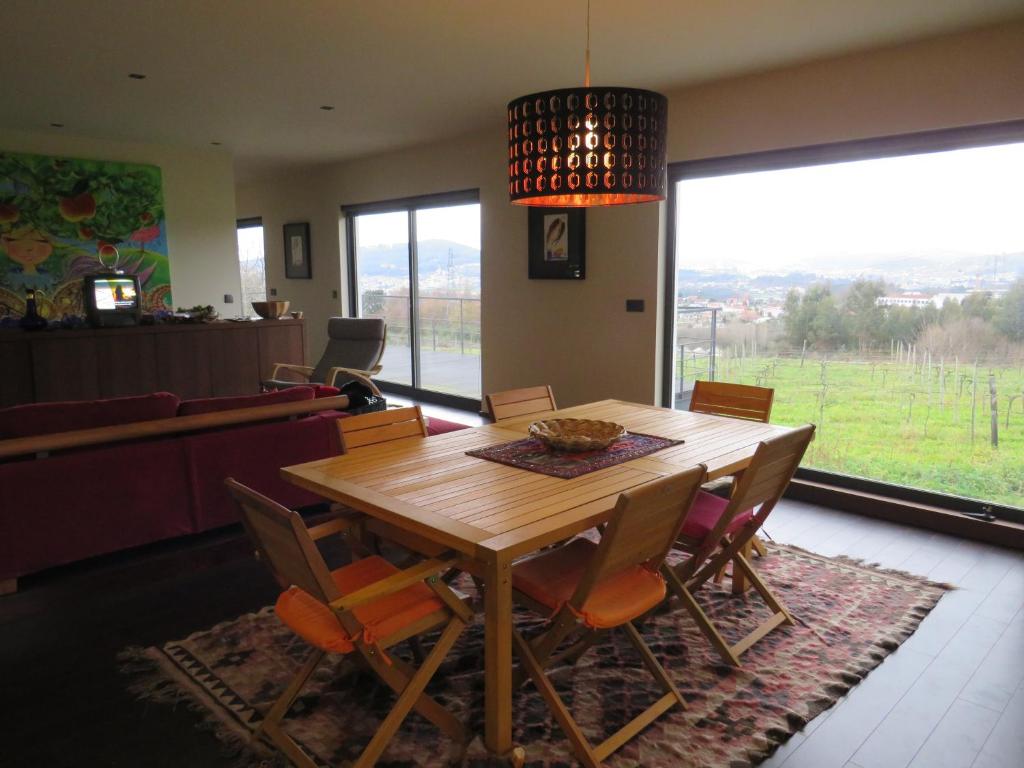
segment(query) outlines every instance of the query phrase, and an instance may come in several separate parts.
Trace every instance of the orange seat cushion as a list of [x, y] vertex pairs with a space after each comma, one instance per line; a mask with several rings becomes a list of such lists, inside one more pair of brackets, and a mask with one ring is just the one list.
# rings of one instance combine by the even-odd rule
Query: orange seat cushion
[[[350, 653], [355, 647], [352, 640], [329, 607], [298, 587], [294, 586], [280, 594], [274, 609], [283, 623], [308, 643], [324, 651], [345, 654]], [[433, 612], [444, 610], [445, 606], [429, 587], [421, 582], [399, 591], [355, 608], [352, 612], [365, 628], [368, 642], [384, 639]], [[346, 595], [400, 572], [398, 568], [378, 555], [355, 561], [334, 571], [331, 575], [341, 594]]]
[[[686, 538], [702, 541], [712, 532], [728, 505], [728, 500], [704, 491], [699, 491], [682, 528], [681, 535]], [[725, 532], [731, 535], [749, 521], [753, 514], [753, 509], [738, 513], [728, 526]]]
[[[513, 588], [555, 612], [572, 597], [578, 583], [586, 571], [598, 547], [590, 540], [578, 538], [568, 544], [516, 564], [513, 568]], [[637, 565], [604, 580], [595, 585], [578, 615], [592, 628], [611, 628], [619, 626], [645, 613], [663, 600], [666, 593], [665, 583], [659, 574]]]

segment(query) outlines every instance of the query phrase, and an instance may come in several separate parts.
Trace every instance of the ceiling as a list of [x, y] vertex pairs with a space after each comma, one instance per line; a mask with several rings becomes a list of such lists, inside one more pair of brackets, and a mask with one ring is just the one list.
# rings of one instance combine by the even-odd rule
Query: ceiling
[[[235, 158], [238, 179], [251, 179], [285, 168], [370, 154], [470, 132], [501, 120], [508, 99], [527, 93], [581, 82], [587, 0], [243, 0], [3, 0], [0, 60], [0, 129], [63, 131], [82, 136], [204, 147], [219, 141]], [[668, 90], [677, 86], [991, 23], [1024, 13], [1021, 0], [733, 0], [724, 3], [705, 0], [592, 0], [593, 82]], [[128, 78], [132, 72], [147, 75], [142, 81]]]

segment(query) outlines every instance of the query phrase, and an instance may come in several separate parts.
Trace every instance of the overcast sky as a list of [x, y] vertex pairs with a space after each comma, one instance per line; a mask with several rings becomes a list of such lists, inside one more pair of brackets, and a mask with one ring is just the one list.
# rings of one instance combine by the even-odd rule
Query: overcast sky
[[[1024, 143], [1008, 145], [691, 180], [680, 182], [677, 228], [678, 266], [682, 269], [719, 269], [752, 274], [790, 270], [821, 272], [866, 264], [874, 257], [937, 256], [950, 258], [1024, 252]], [[418, 234], [421, 240], [444, 239], [480, 248], [480, 208], [475, 204], [422, 210], [417, 213]], [[405, 212], [359, 216], [358, 241], [363, 247], [406, 242], [407, 231]]]
[[[480, 210], [479, 203], [438, 208], [423, 209], [417, 212], [417, 236], [421, 240], [443, 239], [480, 249]], [[358, 246], [366, 247], [408, 242], [407, 214], [403, 212], [359, 216], [357, 224]]]
[[683, 269], [724, 269], [756, 274], [784, 270], [826, 271], [870, 255], [896, 256], [940, 254], [948, 257], [1024, 252], [1024, 143], [1009, 145], [691, 180], [680, 182], [677, 227], [678, 268]]

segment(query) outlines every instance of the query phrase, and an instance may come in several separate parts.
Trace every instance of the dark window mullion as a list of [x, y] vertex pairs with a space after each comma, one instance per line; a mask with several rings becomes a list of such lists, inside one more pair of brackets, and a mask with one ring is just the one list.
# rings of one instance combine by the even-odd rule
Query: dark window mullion
[[420, 363], [418, 287], [417, 254], [417, 238], [415, 209], [407, 209], [408, 223], [408, 234], [410, 313], [410, 332], [412, 385], [416, 390], [421, 388]]
[[349, 315], [354, 318], [361, 316], [361, 311], [357, 281], [358, 268], [357, 264], [356, 237], [357, 216], [349, 212], [346, 216], [346, 241], [348, 253], [347, 261], [349, 289]]

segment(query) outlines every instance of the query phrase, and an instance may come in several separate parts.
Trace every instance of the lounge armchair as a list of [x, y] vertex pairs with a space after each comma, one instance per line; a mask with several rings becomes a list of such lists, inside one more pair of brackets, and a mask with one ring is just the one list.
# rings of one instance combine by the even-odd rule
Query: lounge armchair
[[[285, 363], [275, 363], [270, 380], [263, 382], [267, 389], [279, 389], [310, 384], [322, 384], [328, 386], [340, 387], [351, 381], [358, 381], [369, 387], [375, 395], [380, 395], [380, 391], [370, 378], [379, 374], [386, 341], [386, 323], [380, 319], [331, 317], [328, 323], [328, 341], [325, 351], [316, 366], [307, 366]], [[280, 379], [280, 374], [286, 371], [297, 376], [302, 380]]]

